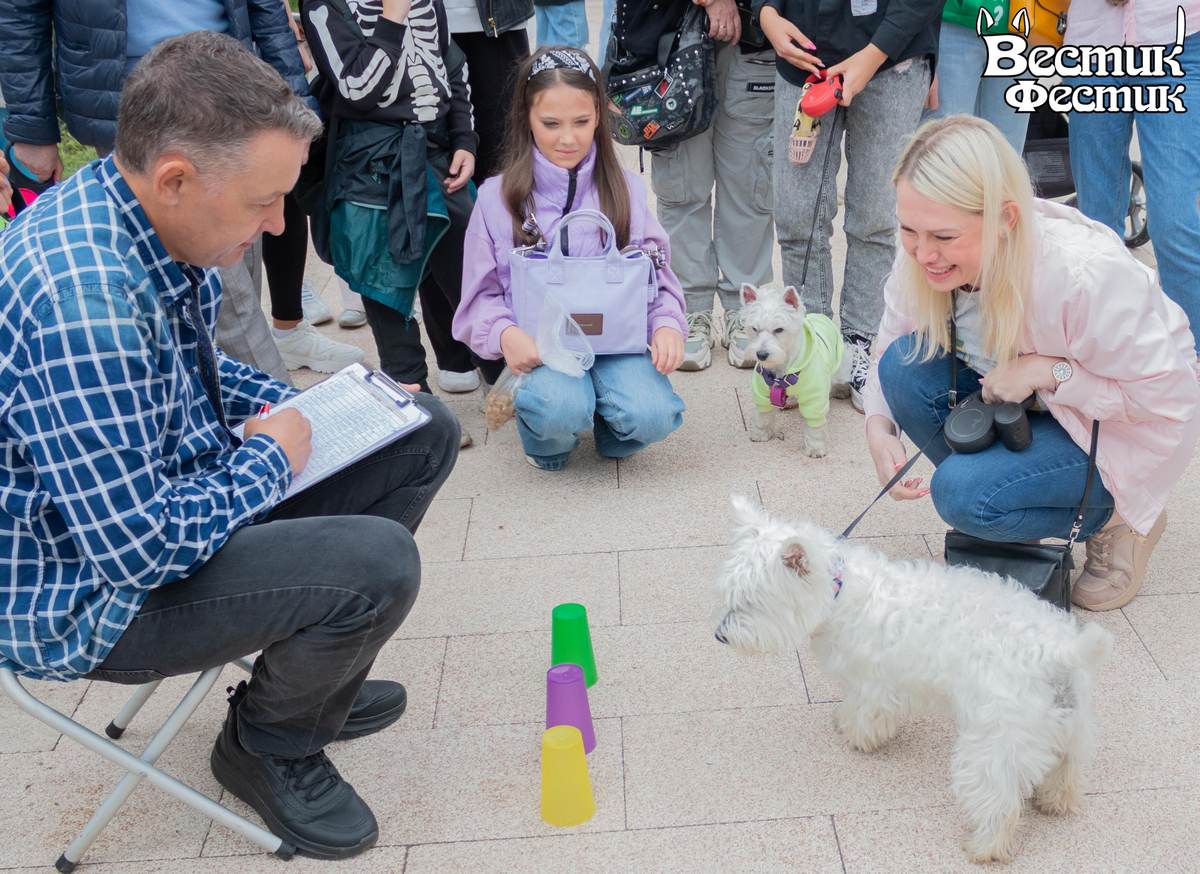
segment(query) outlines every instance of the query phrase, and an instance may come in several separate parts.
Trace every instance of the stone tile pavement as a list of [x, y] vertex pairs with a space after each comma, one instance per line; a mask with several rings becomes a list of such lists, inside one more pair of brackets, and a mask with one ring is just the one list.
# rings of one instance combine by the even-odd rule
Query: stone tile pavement
[[[144, 784], [92, 849], [85, 870], [97, 874], [210, 874], [329, 870], [418, 874], [453, 872], [946, 872], [971, 870], [958, 847], [962, 825], [947, 786], [952, 727], [945, 719], [909, 723], [893, 743], [874, 756], [853, 752], [832, 729], [831, 708], [841, 693], [804, 652], [759, 660], [734, 655], [711, 640], [709, 582], [728, 542], [730, 491], [759, 496], [772, 510], [811, 516], [833, 527], [852, 517], [877, 489], [861, 438], [861, 419], [845, 402], [835, 402], [828, 459], [804, 459], [793, 441], [751, 445], [745, 427], [747, 375], [720, 360], [708, 371], [673, 378], [688, 407], [684, 426], [667, 441], [626, 462], [598, 459], [587, 437], [568, 469], [555, 476], [524, 464], [513, 425], [488, 435], [477, 394], [447, 398], [474, 438], [417, 537], [426, 563], [421, 596], [411, 617], [381, 656], [376, 672], [407, 683], [412, 708], [392, 730], [331, 749], [336, 763], [375, 809], [382, 827], [379, 847], [345, 863], [279, 862]], [[1183, 872], [1200, 870], [1200, 753], [1197, 749], [1200, 592], [1193, 537], [1200, 504], [1200, 464], [1193, 464], [1169, 505], [1172, 522], [1152, 561], [1146, 590], [1126, 609], [1093, 618], [1115, 634], [1117, 651], [1098, 681], [1102, 734], [1083, 813], [1058, 820], [1030, 812], [1023, 821], [1014, 872]], [[46, 871], [118, 776], [113, 768], [0, 703], [0, 871]], [[596, 818], [578, 829], [553, 830], [538, 817], [538, 748], [551, 607], [565, 600], [588, 606], [601, 680], [591, 692], [599, 745], [588, 760], [597, 800]], [[880, 503], [860, 531], [893, 556], [936, 556], [943, 527], [929, 505]], [[225, 709], [224, 697], [213, 693], [162, 760], [163, 767], [214, 798], [223, 795], [207, 767], [208, 751]], [[36, 685], [52, 705], [99, 730], [123, 702], [126, 689], [81, 682]], [[139, 750], [186, 683], [169, 680], [125, 736], [127, 747]], [[311, 259], [309, 274], [331, 305], [339, 305], [327, 268]], [[331, 334], [371, 349], [370, 332], [323, 327]]]

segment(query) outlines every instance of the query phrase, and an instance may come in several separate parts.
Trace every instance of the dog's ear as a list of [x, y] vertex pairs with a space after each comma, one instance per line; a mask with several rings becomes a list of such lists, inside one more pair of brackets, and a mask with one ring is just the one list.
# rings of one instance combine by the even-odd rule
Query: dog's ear
[[804, 308], [797, 290], [794, 286], [789, 285], [784, 289], [783, 296], [784, 303], [792, 308], [803, 312]]
[[731, 502], [736, 520], [741, 524], [748, 525], [756, 525], [762, 522], [764, 511], [755, 503], [749, 499], [739, 494], [731, 494]]
[[798, 541], [791, 541], [783, 545], [781, 556], [781, 560], [784, 566], [799, 576], [804, 576], [808, 574], [809, 568], [806, 551]]
[[758, 295], [757, 289], [752, 285], [748, 283], [743, 283], [740, 290], [740, 297], [743, 305], [747, 305], [756, 302]]

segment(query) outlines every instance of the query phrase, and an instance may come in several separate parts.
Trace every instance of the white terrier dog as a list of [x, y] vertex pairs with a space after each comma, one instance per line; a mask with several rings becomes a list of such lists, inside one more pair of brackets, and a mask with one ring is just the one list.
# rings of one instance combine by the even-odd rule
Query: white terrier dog
[[752, 382], [752, 394], [757, 412], [756, 424], [751, 428], [750, 439], [757, 442], [784, 437], [780, 415], [785, 409], [798, 408], [805, 421], [802, 451], [810, 457], [823, 457], [826, 453], [826, 425], [831, 391], [835, 385], [847, 392], [851, 364], [833, 320], [821, 314], [807, 314], [796, 289], [790, 285], [785, 289], [768, 286], [758, 288], [744, 283], [741, 289], [743, 323], [750, 338], [746, 353], [747, 360], [756, 361]]
[[723, 603], [716, 630], [717, 639], [745, 652], [798, 648], [809, 639], [822, 669], [840, 681], [845, 696], [834, 712], [835, 725], [858, 751], [874, 752], [896, 734], [902, 717], [914, 712], [947, 711], [956, 719], [958, 732], [951, 769], [953, 790], [970, 821], [971, 833], [963, 845], [973, 862], [1011, 860], [1023, 798], [1032, 792], [1035, 806], [1049, 814], [1073, 813], [1081, 803], [1080, 770], [1091, 754], [1094, 716], [1091, 695], [1094, 672], [1111, 651], [1111, 634], [1094, 623], [1079, 628], [1074, 620], [1011, 580], [961, 567], [947, 567], [927, 561], [892, 561], [870, 547], [841, 539], [811, 523], [782, 521], [735, 495], [734, 508], [739, 521], [732, 550], [717, 583]]

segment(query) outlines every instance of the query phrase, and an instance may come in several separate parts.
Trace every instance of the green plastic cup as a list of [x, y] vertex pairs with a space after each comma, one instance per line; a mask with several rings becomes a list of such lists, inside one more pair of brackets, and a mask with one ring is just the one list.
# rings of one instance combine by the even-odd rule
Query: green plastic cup
[[551, 666], [562, 664], [577, 664], [583, 669], [586, 686], [590, 689], [597, 681], [597, 673], [585, 606], [577, 603], [564, 603], [554, 607], [552, 611], [552, 641]]

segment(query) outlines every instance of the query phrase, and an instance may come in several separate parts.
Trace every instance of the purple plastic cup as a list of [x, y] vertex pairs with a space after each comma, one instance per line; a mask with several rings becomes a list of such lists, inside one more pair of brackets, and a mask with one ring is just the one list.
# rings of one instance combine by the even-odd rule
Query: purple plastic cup
[[589, 753], [595, 748], [596, 740], [591, 716], [583, 670], [579, 665], [569, 663], [552, 666], [547, 672], [546, 728], [561, 725], [569, 725], [578, 728], [583, 738], [585, 753]]

